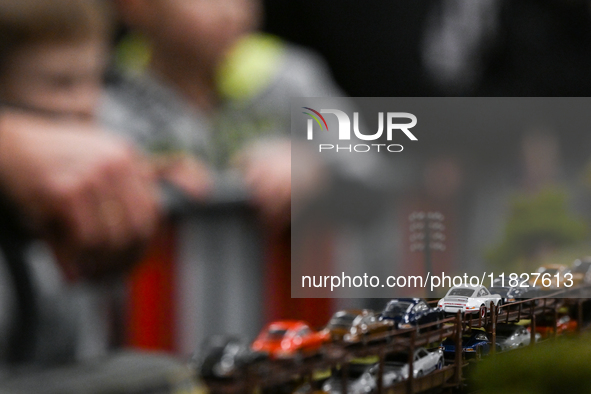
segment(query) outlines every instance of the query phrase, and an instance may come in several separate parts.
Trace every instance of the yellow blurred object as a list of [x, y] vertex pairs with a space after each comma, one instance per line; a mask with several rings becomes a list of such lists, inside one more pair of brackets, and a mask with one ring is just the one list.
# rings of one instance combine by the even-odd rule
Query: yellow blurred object
[[326, 379], [330, 377], [331, 375], [331, 370], [329, 369], [325, 369], [327, 370], [318, 370], [314, 371], [312, 376], [312, 380], [316, 381]]
[[[566, 265], [558, 264], [544, 264], [536, 271], [540, 274], [539, 277], [531, 276], [529, 282], [530, 286], [536, 286], [544, 290], [550, 290], [560, 288], [565, 289], [564, 279], [564, 275], [568, 272], [568, 268]], [[557, 280], [556, 275], [559, 275]]]
[[375, 355], [371, 355], [366, 357], [355, 358], [350, 361], [351, 364], [374, 364], [379, 362], [379, 356]]
[[[228, 53], [225, 60], [219, 67], [216, 83], [220, 96], [227, 99], [236, 100], [245, 100], [253, 97], [268, 86], [279, 69], [280, 61], [285, 48], [284, 42], [280, 38], [267, 34], [255, 33], [246, 36], [238, 41]], [[115, 60], [117, 68], [128, 75], [140, 75], [146, 71], [152, 56], [152, 50], [148, 40], [141, 35], [133, 33], [124, 37], [117, 46]]]
[[152, 50], [148, 41], [141, 34], [129, 34], [122, 39], [117, 46], [115, 52], [115, 64], [118, 69], [128, 75], [139, 75], [146, 71], [152, 56]]
[[237, 42], [218, 71], [217, 80], [218, 91], [222, 97], [235, 100], [243, 100], [251, 98], [268, 86], [277, 71], [284, 48], [284, 44], [278, 37], [259, 33], [246, 36]]

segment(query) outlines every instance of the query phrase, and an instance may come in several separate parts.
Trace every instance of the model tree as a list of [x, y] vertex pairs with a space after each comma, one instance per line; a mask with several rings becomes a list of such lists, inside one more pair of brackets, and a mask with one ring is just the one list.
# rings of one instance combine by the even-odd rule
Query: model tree
[[572, 216], [567, 206], [567, 193], [557, 188], [543, 190], [535, 194], [519, 194], [511, 200], [509, 216], [505, 227], [502, 241], [487, 253], [487, 259], [495, 268], [521, 270], [536, 269], [543, 258], [561, 248], [573, 245], [585, 239], [587, 232], [586, 223]]

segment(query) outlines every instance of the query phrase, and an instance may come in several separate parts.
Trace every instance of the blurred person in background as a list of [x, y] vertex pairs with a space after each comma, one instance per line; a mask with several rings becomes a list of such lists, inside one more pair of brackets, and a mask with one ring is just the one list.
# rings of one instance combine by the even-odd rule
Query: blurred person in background
[[120, 43], [119, 75], [111, 86], [102, 111], [103, 119], [108, 126], [129, 136], [148, 151], [164, 156], [163, 174], [193, 195], [206, 196], [211, 187], [211, 179], [197, 175], [233, 169], [238, 179], [250, 193], [254, 203], [270, 223], [289, 223], [291, 182], [289, 97], [342, 96], [332, 82], [322, 61], [310, 52], [287, 44], [275, 37], [255, 32], [262, 18], [259, 0], [225, 0], [216, 2], [200, 0], [114, 0], [122, 22], [133, 32]]
[[[2, 293], [0, 299], [0, 354], [3, 361], [53, 363], [104, 352], [105, 344], [92, 337], [92, 323], [80, 328], [80, 318], [94, 314], [83, 303], [63, 288], [65, 276], [72, 278], [98, 279], [121, 271], [136, 258], [156, 227], [158, 212], [155, 180], [148, 162], [125, 141], [106, 133], [94, 123], [94, 111], [101, 93], [109, 39], [110, 17], [102, 2], [91, 0], [7, 0], [0, 3], [0, 97], [4, 110], [0, 117], [0, 175], [3, 260], [0, 275]], [[46, 243], [35, 243], [30, 248], [24, 240], [28, 237], [43, 239]]]
[[423, 63], [429, 77], [439, 90], [439, 95], [510, 96], [588, 96], [591, 89], [591, 80], [587, 71], [591, 64], [591, 55], [587, 49], [591, 42], [591, 9], [587, 0], [562, 1], [558, 0], [495, 1], [444, 0], [432, 4], [426, 22], [422, 45]]
[[[300, 300], [292, 299], [290, 290], [292, 212], [325, 191], [327, 177], [355, 178], [359, 183], [367, 173], [354, 167], [354, 163], [318, 163], [314, 155], [292, 168], [292, 150], [299, 149], [299, 143], [290, 139], [291, 123], [290, 97], [340, 97], [345, 96], [334, 83], [323, 60], [309, 50], [289, 44], [274, 36], [257, 32], [262, 19], [262, 6], [260, 0], [113, 0], [121, 21], [130, 31], [118, 44], [116, 69], [107, 89], [108, 93], [101, 110], [101, 118], [107, 127], [118, 131], [158, 158], [160, 175], [181, 187], [190, 195], [215, 204], [219, 190], [242, 195], [247, 204], [255, 208], [256, 223], [242, 221], [240, 215], [229, 215], [227, 211], [196, 226], [183, 227], [178, 256], [190, 255], [190, 259], [175, 256], [175, 278], [181, 278], [189, 290], [176, 287], [176, 294], [201, 294], [177, 305], [178, 315], [188, 317], [186, 340], [177, 345], [184, 351], [192, 351], [196, 338], [222, 326], [227, 332], [238, 332], [244, 336], [254, 336], [264, 320], [318, 314]], [[185, 254], [187, 236], [196, 251]], [[325, 229], [318, 227], [309, 232], [310, 238]], [[346, 197], [342, 187], [334, 192]], [[329, 249], [329, 241], [322, 241], [324, 249]], [[137, 301], [135, 309], [141, 309], [142, 301]], [[322, 254], [314, 253], [315, 262]]]
[[571, 96], [582, 97], [589, 96], [591, 92], [591, 78], [588, 71], [591, 66], [591, 54], [588, 49], [591, 44], [591, 6], [588, 0], [573, 0], [569, 1], [551, 0], [538, 1], [530, 0], [515, 2], [504, 0], [497, 5], [497, 33], [492, 42], [481, 49], [484, 67], [482, 79], [474, 94], [481, 96]]

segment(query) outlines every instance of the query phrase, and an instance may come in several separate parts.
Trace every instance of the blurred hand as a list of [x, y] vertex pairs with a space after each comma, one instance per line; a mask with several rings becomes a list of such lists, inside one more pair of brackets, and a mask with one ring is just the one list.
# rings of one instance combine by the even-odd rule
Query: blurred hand
[[245, 184], [252, 196], [253, 202], [260, 210], [265, 220], [272, 225], [287, 225], [291, 220], [291, 142], [287, 140], [275, 140], [256, 143], [245, 148], [237, 157], [235, 164], [243, 174]]
[[158, 219], [158, 197], [154, 174], [149, 163], [123, 140], [107, 134], [96, 126], [79, 123], [50, 121], [28, 115], [4, 112], [0, 117], [0, 186], [11, 201], [15, 203], [28, 226], [50, 242], [54, 247], [58, 258], [70, 275], [90, 277], [96, 277], [130, 263], [155, 231]]
[[158, 156], [153, 160], [157, 173], [158, 177], [165, 179], [180, 188], [191, 196], [199, 200], [205, 200], [211, 195], [214, 185], [211, 171], [208, 166], [197, 158], [184, 154], [174, 154], [172, 155], [162, 155]]

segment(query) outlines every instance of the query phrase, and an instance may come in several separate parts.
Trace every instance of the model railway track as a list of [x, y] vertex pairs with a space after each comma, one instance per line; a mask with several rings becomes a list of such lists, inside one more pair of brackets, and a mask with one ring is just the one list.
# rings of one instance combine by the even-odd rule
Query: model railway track
[[[554, 319], [553, 337], [557, 335], [558, 310], [567, 307], [576, 312], [577, 330], [581, 331], [588, 327], [583, 320], [583, 304], [591, 301], [591, 286], [550, 293], [543, 297], [528, 299], [498, 306], [491, 304], [489, 313], [485, 317], [458, 313], [442, 320], [407, 329], [395, 330], [369, 335], [354, 343], [335, 342], [327, 344], [319, 351], [309, 353], [301, 352], [295, 357], [283, 360], [267, 360], [248, 366], [237, 378], [225, 381], [215, 380], [205, 382], [212, 393], [277, 392], [285, 392], [287, 387], [305, 392], [317, 391], [315, 375], [319, 373], [340, 370], [342, 389], [342, 393], [347, 392], [349, 366], [356, 360], [373, 357], [379, 366], [376, 393], [419, 393], [438, 388], [447, 388], [460, 387], [463, 382], [462, 373], [467, 364], [463, 351], [456, 351], [454, 357], [442, 368], [426, 375], [417, 378], [411, 372], [407, 379], [387, 387], [383, 383], [384, 363], [387, 355], [397, 353], [408, 353], [408, 369], [413, 372], [413, 357], [415, 349], [441, 343], [446, 338], [453, 338], [455, 349], [462, 349], [462, 335], [473, 329], [483, 329], [489, 334], [491, 341], [490, 351], [494, 355], [496, 348], [496, 324], [514, 323], [529, 319], [531, 326], [531, 335], [530, 346], [535, 345], [536, 321], [542, 317]], [[585, 296], [586, 298], [563, 298], [569, 296]]]

